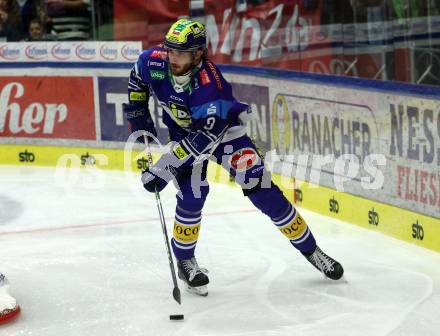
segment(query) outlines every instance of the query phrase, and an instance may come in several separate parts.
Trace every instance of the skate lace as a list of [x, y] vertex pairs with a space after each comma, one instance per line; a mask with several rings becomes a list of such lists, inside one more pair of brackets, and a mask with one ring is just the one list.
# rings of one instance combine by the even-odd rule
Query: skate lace
[[192, 281], [195, 277], [196, 275], [201, 274], [208, 274], [208, 270], [204, 268], [200, 268], [195, 258], [194, 257], [191, 259], [182, 261], [182, 265], [185, 271], [189, 273], [189, 277], [188, 281]]
[[334, 269], [333, 264], [334, 266], [335, 261], [325, 254], [320, 250], [317, 250], [316, 252], [312, 254], [312, 257], [315, 263], [323, 273], [327, 271], [332, 272]]

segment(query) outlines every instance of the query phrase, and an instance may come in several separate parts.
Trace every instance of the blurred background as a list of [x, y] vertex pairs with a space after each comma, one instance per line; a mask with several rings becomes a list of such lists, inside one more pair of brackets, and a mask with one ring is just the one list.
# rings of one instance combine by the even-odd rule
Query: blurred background
[[440, 0], [260, 0], [127, 0], [123, 1], [103, 0], [0, 0], [0, 42], [49, 40], [142, 41], [144, 49], [160, 43], [171, 23], [180, 17], [188, 17], [199, 20], [206, 25], [210, 58], [219, 64], [242, 64], [317, 73], [342, 75], [363, 78], [435, 85], [440, 85]]

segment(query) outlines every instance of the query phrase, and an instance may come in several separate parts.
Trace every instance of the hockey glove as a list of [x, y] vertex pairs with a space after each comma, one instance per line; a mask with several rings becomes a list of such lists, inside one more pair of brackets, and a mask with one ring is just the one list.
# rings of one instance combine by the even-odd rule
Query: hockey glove
[[178, 181], [181, 171], [185, 170], [182, 168], [183, 161], [178, 159], [173, 153], [166, 153], [159, 159], [157, 163], [147, 169], [148, 170], [143, 171], [141, 179], [145, 189], [150, 192], [161, 191], [165, 188], [170, 181], [174, 179]]
[[[126, 115], [130, 130], [132, 133], [138, 131], [145, 131], [156, 137], [157, 137], [157, 133], [153, 122], [148, 110], [148, 108], [145, 103], [141, 104], [127, 104], [123, 103], [123, 111]], [[144, 137], [139, 137], [137, 140], [140, 142], [144, 143]], [[150, 143], [153, 139], [150, 137], [147, 138]]]

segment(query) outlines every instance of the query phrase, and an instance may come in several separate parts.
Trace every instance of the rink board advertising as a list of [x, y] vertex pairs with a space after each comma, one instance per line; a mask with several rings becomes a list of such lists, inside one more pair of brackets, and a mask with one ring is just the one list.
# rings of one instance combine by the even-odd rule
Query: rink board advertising
[[121, 62], [119, 63], [135, 62], [141, 50], [140, 43], [127, 41], [123, 42], [108, 41], [104, 42], [81, 41], [75, 42], [43, 42], [0, 42], [0, 62], [5, 63], [29, 62], [33, 63], [42, 62], [48, 62], [61, 63], [65, 62], [72, 63], [88, 63], [93, 62], [110, 63]]
[[41, 138], [95, 140], [96, 136], [93, 88], [93, 77], [70, 77], [66, 76], [60, 77], [36, 76], [29, 77], [13, 76], [0, 77], [0, 136], [8, 137]]
[[[387, 92], [370, 87], [329, 85], [318, 80], [304, 80], [268, 74], [261, 76], [236, 71], [230, 68], [223, 74], [231, 81], [237, 98], [250, 104], [255, 112], [255, 119], [248, 123], [248, 133], [255, 142], [277, 179], [295, 181], [295, 186], [281, 187], [290, 199], [300, 205], [333, 217], [338, 218], [440, 251], [440, 119], [440, 97], [396, 90]], [[32, 71], [22, 69], [2, 68], [0, 74], [0, 164], [56, 165], [59, 156], [74, 151], [80, 166], [89, 166], [92, 161], [96, 167], [107, 169], [124, 169], [122, 149], [128, 136], [127, 123], [122, 112], [122, 103], [127, 100], [126, 85], [131, 63], [127, 62], [127, 68], [71, 69], [64, 67], [56, 70], [56, 77], [50, 68], [36, 68]], [[149, 103], [161, 141], [167, 141], [168, 132], [160, 120], [162, 109], [152, 97]], [[143, 169], [142, 157], [133, 157], [133, 170]]]

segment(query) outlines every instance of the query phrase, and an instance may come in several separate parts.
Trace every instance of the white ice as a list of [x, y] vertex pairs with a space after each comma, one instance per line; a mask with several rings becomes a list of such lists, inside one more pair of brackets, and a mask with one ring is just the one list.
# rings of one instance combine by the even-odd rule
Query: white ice
[[[0, 327], [0, 336], [52, 336], [89, 335], [97, 336], [178, 335], [278, 336], [283, 335], [440, 335], [440, 254], [367, 230], [301, 209], [323, 250], [341, 261], [346, 271], [346, 282], [326, 280], [292, 247], [267, 218], [255, 210], [238, 189], [212, 183], [206, 206], [196, 254], [201, 265], [209, 269], [210, 283], [208, 297], [196, 297], [182, 290], [182, 307], [173, 302], [171, 278], [154, 196], [143, 190], [137, 175], [120, 172], [105, 172], [5, 166], [0, 168], [0, 269], [11, 281], [11, 290], [22, 307], [22, 314], [14, 323]], [[173, 188], [169, 187], [161, 192], [169, 234], [171, 234], [175, 201]], [[169, 321], [169, 314], [185, 313], [185, 321]]]

